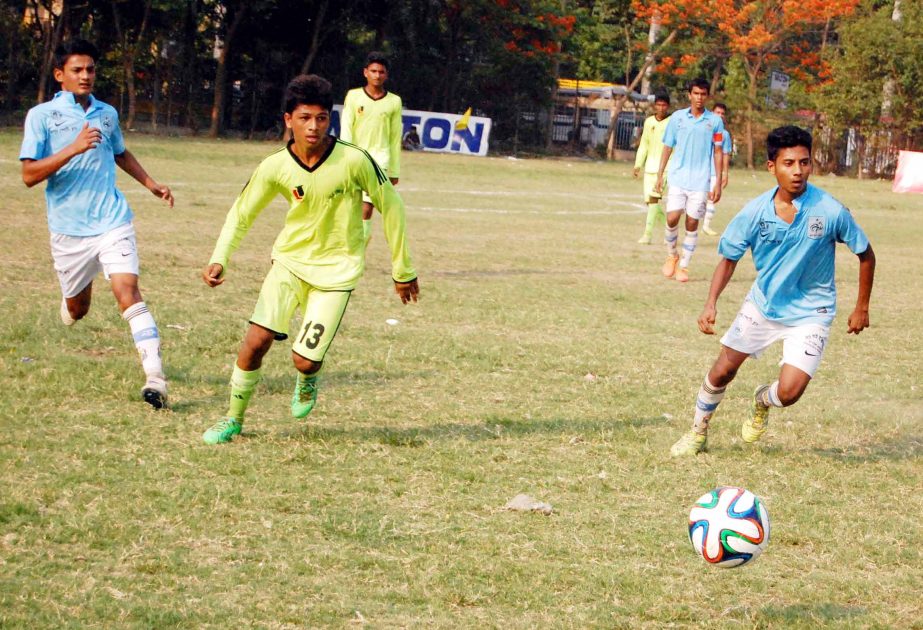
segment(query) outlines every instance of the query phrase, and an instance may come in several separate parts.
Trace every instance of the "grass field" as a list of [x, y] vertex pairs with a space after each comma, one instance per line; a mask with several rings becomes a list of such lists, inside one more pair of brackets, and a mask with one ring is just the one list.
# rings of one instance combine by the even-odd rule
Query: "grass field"
[[[0, 132], [0, 257], [0, 370], [0, 628], [457, 627], [923, 628], [923, 529], [923, 366], [920, 197], [893, 195], [887, 183], [815, 178], [851, 208], [873, 241], [879, 262], [869, 331], [846, 337], [846, 318], [855, 300], [858, 263], [844, 246], [839, 259], [840, 312], [820, 373], [796, 407], [774, 412], [769, 433], [757, 447], [742, 444], [738, 431], [754, 386], [775, 377], [781, 347], [744, 366], [714, 420], [709, 453], [693, 460], [671, 461], [667, 449], [688, 426], [696, 392], [720, 345], [695, 327], [716, 258], [716, 238], [701, 237], [687, 286], [660, 278], [662, 247], [636, 245], [643, 218], [629, 164], [406, 154], [401, 185], [422, 295], [419, 305], [403, 307], [392, 292], [387, 251], [378, 224], [363, 278], [329, 355], [318, 406], [306, 422], [293, 421], [287, 410], [294, 373], [285, 342], [270, 353], [241, 438], [221, 447], [206, 447], [199, 436], [226, 409], [227, 379], [284, 213], [281, 203], [266, 210], [233, 260], [225, 285], [211, 291], [198, 279], [231, 202], [271, 144], [127, 137], [129, 146], [153, 175], [174, 188], [178, 205], [172, 212], [120, 173], [121, 185], [137, 214], [144, 294], [161, 328], [173, 406], [170, 412], [152, 412], [139, 400], [142, 375], [129, 333], [100, 277], [91, 314], [70, 330], [58, 322], [59, 289], [51, 266], [42, 192], [24, 188], [19, 177], [19, 131]], [[711, 569], [693, 553], [685, 531], [689, 507], [700, 495], [718, 485], [742, 485], [765, 500], [773, 525], [770, 547], [754, 565], [735, 570]], [[734, 170], [716, 222], [722, 227], [745, 200], [770, 187], [770, 175]], [[755, 275], [748, 257], [719, 304], [719, 329], [728, 326]], [[553, 504], [552, 516], [505, 511], [503, 505], [519, 492]]]

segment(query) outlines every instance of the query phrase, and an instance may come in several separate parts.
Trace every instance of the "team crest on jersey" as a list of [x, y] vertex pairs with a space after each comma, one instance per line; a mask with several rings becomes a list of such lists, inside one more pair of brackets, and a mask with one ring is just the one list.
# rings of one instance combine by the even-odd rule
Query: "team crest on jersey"
[[304, 197], [304, 191], [303, 186], [299, 185], [291, 191], [293, 196], [296, 200], [301, 201]]
[[111, 133], [114, 127], [114, 120], [112, 116], [108, 115], [104, 115], [101, 119], [101, 126], [103, 130], [107, 133]]
[[364, 113], [364, 106], [359, 106], [357, 112], [360, 115]]
[[813, 216], [809, 217], [808, 228], [808, 237], [812, 239], [819, 239], [823, 237], [825, 233], [825, 217], [821, 216]]

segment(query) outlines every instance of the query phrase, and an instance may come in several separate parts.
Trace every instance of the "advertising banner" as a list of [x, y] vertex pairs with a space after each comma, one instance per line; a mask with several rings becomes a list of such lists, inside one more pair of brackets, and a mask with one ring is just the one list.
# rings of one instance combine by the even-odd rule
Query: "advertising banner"
[[[492, 122], [490, 118], [460, 114], [428, 112], [404, 109], [402, 113], [403, 127], [402, 136], [411, 130], [411, 126], [416, 128], [424, 150], [434, 152], [442, 152], [471, 155], [487, 156], [488, 142]], [[339, 136], [342, 105], [336, 104], [332, 114], [330, 134]]]
[[913, 193], [923, 193], [923, 153], [919, 152], [903, 151], [899, 151], [898, 164], [893, 182], [892, 191], [898, 193], [912, 192]]

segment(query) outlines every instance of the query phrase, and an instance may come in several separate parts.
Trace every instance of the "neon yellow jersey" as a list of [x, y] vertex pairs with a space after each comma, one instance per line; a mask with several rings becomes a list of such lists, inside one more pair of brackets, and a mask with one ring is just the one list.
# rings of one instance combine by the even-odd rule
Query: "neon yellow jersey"
[[390, 92], [378, 99], [374, 99], [367, 94], [364, 88], [356, 88], [349, 91], [345, 98], [342, 112], [340, 138], [357, 145], [368, 151], [391, 178], [399, 178], [401, 142], [403, 130], [402, 115], [402, 102], [399, 96]]
[[663, 137], [670, 117], [668, 116], [659, 122], [653, 114], [645, 120], [642, 133], [636, 155], [635, 168], [644, 167], [644, 172], [657, 174], [663, 150]]
[[349, 143], [331, 138], [329, 149], [315, 166], [307, 167], [291, 151], [291, 143], [262, 160], [229, 212], [210, 261], [222, 265], [227, 271], [229, 259], [262, 210], [279, 194], [289, 203], [284, 225], [273, 246], [272, 259], [309, 284], [322, 290], [348, 290], [354, 288], [364, 271], [366, 240], [364, 236], [362, 214], [362, 191], [367, 192], [382, 215], [385, 236], [391, 251], [393, 280], [405, 283], [416, 278], [406, 241], [404, 204], [389, 180], [367, 152]]

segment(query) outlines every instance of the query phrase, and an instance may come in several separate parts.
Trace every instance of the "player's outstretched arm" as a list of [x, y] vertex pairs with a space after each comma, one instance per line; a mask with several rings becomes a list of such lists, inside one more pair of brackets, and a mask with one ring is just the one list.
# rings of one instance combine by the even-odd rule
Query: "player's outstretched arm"
[[223, 283], [224, 281], [223, 275], [224, 269], [222, 265], [218, 263], [211, 263], [204, 268], [202, 274], [203, 281], [209, 286], [213, 288]]
[[709, 294], [702, 312], [698, 319], [698, 326], [701, 332], [705, 334], [711, 335], [715, 334], [714, 327], [717, 314], [717, 301], [733, 275], [738, 261], [722, 258], [716, 267], [713, 275], [709, 291]]
[[83, 128], [72, 143], [53, 155], [38, 160], [26, 159], [22, 160], [22, 179], [26, 186], [30, 188], [52, 176], [72, 159], [77, 156], [98, 146], [102, 139], [101, 129], [91, 127], [86, 122]]
[[123, 153], [115, 156], [115, 162], [119, 167], [150, 191], [151, 193], [160, 198], [171, 208], [174, 206], [174, 197], [169, 187], [160, 184], [151, 178], [132, 153], [126, 149]]
[[869, 314], [869, 307], [876, 263], [875, 255], [870, 243], [866, 250], [858, 255], [859, 261], [859, 284], [857, 302], [854, 310], [848, 318], [848, 334], [858, 334], [870, 325]]

